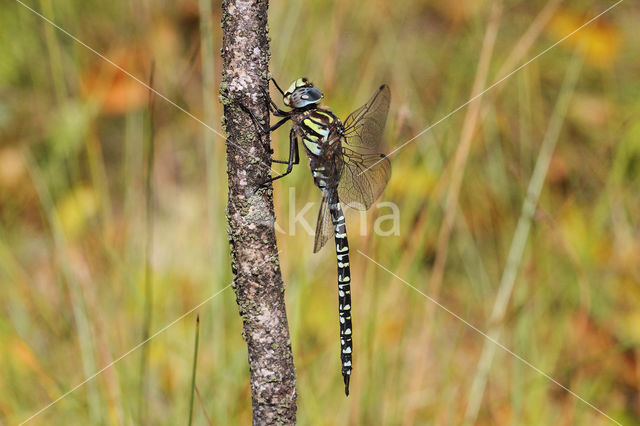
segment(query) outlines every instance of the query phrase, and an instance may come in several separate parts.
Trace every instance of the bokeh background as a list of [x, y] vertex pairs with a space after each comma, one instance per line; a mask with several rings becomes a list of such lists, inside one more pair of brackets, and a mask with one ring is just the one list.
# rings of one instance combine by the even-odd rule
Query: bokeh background
[[[279, 246], [298, 382], [299, 424], [594, 425], [612, 422], [356, 252], [363, 252], [504, 345], [624, 425], [640, 423], [640, 55], [640, 5], [628, 0], [504, 81], [476, 102], [445, 119], [392, 156], [393, 176], [382, 199], [399, 205], [400, 235], [351, 236], [355, 363], [351, 397], [344, 398], [339, 363], [335, 258], [331, 248], [312, 255], [313, 238], [299, 225], [291, 227], [291, 204], [317, 203], [304, 216], [313, 225], [319, 196], [304, 159], [290, 177], [275, 184]], [[147, 89], [13, 0], [3, 0], [0, 27], [0, 425], [18, 424], [231, 282], [225, 223], [226, 185], [224, 140], [164, 100], [156, 97], [151, 131]], [[359, 2], [282, 0], [270, 4], [271, 72], [283, 86], [304, 75], [324, 91], [325, 101], [341, 118], [364, 102], [383, 81], [393, 90], [386, 135], [390, 148], [397, 147], [613, 4], [609, 1], [372, 0]], [[220, 1], [192, 0], [164, 1], [28, 0], [24, 2], [146, 83], [155, 62], [154, 88], [220, 131]], [[197, 318], [194, 311], [30, 421], [37, 425], [187, 424]], [[249, 424], [251, 417], [246, 349], [232, 289], [201, 305], [193, 424]], [[534, 168], [546, 165], [539, 203], [532, 215], [520, 216]], [[280, 131], [272, 140], [278, 157], [286, 157], [287, 131]], [[348, 229], [358, 230], [361, 218], [356, 213], [347, 218]], [[523, 245], [523, 256], [508, 264], [508, 254]], [[544, 138], [556, 150], [539, 159]], [[373, 207], [367, 222], [389, 211]], [[518, 219], [531, 230], [515, 235]], [[150, 146], [153, 150], [151, 179], [147, 179]]]

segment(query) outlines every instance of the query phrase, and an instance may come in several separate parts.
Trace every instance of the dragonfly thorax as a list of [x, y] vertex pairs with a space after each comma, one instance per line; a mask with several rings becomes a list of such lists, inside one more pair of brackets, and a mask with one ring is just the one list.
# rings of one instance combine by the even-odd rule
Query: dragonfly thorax
[[294, 131], [301, 141], [308, 155], [312, 157], [319, 157], [318, 161], [328, 161], [327, 155], [330, 155], [334, 150], [339, 150], [340, 142], [343, 132], [343, 127], [340, 121], [329, 109], [311, 106], [292, 115], [293, 127]]

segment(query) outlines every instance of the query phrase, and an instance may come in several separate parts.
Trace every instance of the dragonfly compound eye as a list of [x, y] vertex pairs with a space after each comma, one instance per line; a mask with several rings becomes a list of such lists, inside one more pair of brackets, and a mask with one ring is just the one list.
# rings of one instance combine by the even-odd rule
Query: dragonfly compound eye
[[306, 87], [297, 87], [294, 91], [290, 96], [289, 102], [289, 106], [296, 108], [301, 108], [306, 106], [312, 104], [318, 103], [323, 97], [322, 92], [316, 88], [312, 86]]

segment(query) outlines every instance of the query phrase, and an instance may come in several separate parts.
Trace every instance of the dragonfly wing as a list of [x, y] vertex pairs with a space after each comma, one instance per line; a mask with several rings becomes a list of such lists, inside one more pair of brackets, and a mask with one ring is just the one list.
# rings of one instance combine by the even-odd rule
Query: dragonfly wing
[[370, 151], [381, 151], [381, 145], [383, 131], [386, 123], [390, 102], [390, 91], [388, 85], [382, 85], [369, 101], [349, 115], [344, 122], [345, 131], [345, 135], [348, 145], [354, 148], [363, 148]]
[[368, 210], [371, 206], [379, 197], [389, 181], [391, 174], [391, 166], [388, 158], [381, 154], [365, 154], [343, 147], [343, 162], [342, 171], [340, 180], [338, 184], [338, 192], [342, 204], [357, 210]]
[[341, 173], [338, 188], [340, 198], [343, 204], [358, 210], [367, 210], [380, 195], [386, 186], [391, 174], [390, 160], [382, 153], [383, 149], [382, 137], [388, 113], [390, 102], [390, 91], [388, 85], [382, 85], [366, 104], [356, 110], [348, 116], [344, 123], [345, 129], [342, 144], [342, 157], [340, 167]]
[[332, 229], [332, 225], [330, 216], [328, 198], [328, 194], [323, 193], [323, 196], [320, 207], [317, 221], [314, 245], [314, 253], [317, 253], [326, 243], [328, 239], [331, 234]]

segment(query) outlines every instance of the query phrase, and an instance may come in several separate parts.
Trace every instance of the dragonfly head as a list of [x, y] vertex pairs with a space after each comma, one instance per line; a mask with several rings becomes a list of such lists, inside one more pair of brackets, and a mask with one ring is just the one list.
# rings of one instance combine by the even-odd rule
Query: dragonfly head
[[323, 97], [322, 92], [318, 89], [306, 78], [299, 78], [293, 82], [284, 94], [283, 103], [292, 108], [302, 108], [311, 104], [317, 104]]

